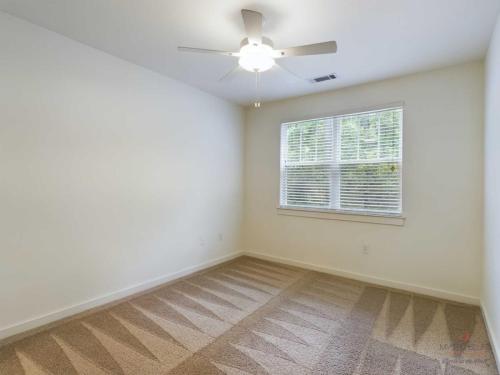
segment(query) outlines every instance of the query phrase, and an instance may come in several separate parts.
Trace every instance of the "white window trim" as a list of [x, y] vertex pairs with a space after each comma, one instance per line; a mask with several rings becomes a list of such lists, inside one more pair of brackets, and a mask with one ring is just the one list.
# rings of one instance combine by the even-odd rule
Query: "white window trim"
[[336, 210], [321, 209], [298, 207], [285, 206], [277, 208], [277, 213], [280, 215], [302, 217], [315, 219], [348, 221], [353, 222], [378, 224], [398, 226], [404, 226], [406, 222], [406, 217], [402, 214], [398, 214], [392, 215], [361, 212], [344, 211]]
[[306, 117], [305, 118], [285, 121], [280, 124], [280, 146], [278, 151], [279, 157], [279, 163], [281, 163], [281, 147], [283, 134], [282, 127], [285, 124], [302, 121], [307, 121], [318, 120], [356, 113], [368, 112], [400, 107], [402, 110], [402, 120], [401, 137], [402, 141], [401, 148], [401, 183], [400, 187], [401, 193], [401, 213], [397, 214], [379, 213], [362, 211], [358, 212], [354, 211], [288, 206], [281, 206], [281, 183], [282, 175], [281, 165], [279, 165], [280, 175], [280, 180], [278, 184], [277, 205], [277, 214], [287, 216], [305, 217], [307, 218], [329, 220], [336, 220], [365, 223], [399, 226], [404, 226], [407, 218], [404, 212], [404, 202], [405, 198], [404, 189], [405, 172], [404, 163], [404, 148], [405, 101], [399, 101], [386, 104], [341, 111], [323, 115]]

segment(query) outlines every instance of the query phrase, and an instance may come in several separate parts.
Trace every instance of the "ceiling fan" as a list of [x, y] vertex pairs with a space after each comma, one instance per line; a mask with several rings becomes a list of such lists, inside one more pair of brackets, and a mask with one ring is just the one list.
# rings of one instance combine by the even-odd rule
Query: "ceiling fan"
[[[256, 74], [256, 89], [258, 90], [260, 79], [260, 73], [268, 70], [275, 66], [277, 59], [289, 57], [336, 53], [337, 49], [337, 45], [335, 41], [330, 41], [282, 49], [274, 49], [273, 42], [262, 34], [264, 17], [260, 12], [246, 9], [242, 9], [241, 12], [247, 36], [241, 42], [239, 52], [234, 52], [178, 46], [178, 51], [201, 53], [218, 54], [233, 57], [237, 57], [239, 66], [245, 70]], [[257, 98], [255, 102], [255, 107], [260, 107], [260, 100]], [[224, 78], [231, 74], [234, 69], [224, 76]]]

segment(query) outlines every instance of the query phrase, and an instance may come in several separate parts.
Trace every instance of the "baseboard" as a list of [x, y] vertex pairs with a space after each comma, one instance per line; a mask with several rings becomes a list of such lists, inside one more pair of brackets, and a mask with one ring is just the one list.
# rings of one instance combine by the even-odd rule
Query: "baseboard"
[[481, 302], [481, 309], [487, 332], [495, 359], [497, 364], [497, 366], [500, 371], [500, 342], [498, 341], [498, 337], [492, 328], [491, 321], [488, 314], [487, 310], [485, 309], [483, 304]]
[[[365, 282], [431, 296], [469, 304], [480, 305], [479, 298], [405, 283], [394, 281], [329, 267], [321, 266], [305, 262], [264, 254], [259, 252], [245, 251], [232, 253], [228, 255], [190, 267], [153, 279], [74, 305], [63, 308], [44, 315], [9, 326], [0, 328], [0, 345], [9, 338], [84, 312], [131, 296], [148, 290], [169, 282], [237, 258], [244, 255], [326, 273], [353, 279]], [[499, 351], [500, 347], [494, 334], [488, 327], [488, 332], [499, 364]], [[486, 324], [489, 328], [488, 318], [484, 309], [483, 309]]]
[[249, 251], [245, 251], [244, 255], [250, 256], [262, 259], [290, 265], [312, 270], [326, 273], [357, 280], [386, 287], [404, 290], [410, 292], [429, 296], [479, 306], [480, 302], [478, 297], [460, 294], [443, 290], [425, 287], [421, 286], [362, 274], [335, 268], [322, 266], [314, 264], [266, 254], [258, 252]]
[[47, 314], [6, 327], [0, 328], [0, 344], [13, 336], [16, 336], [25, 332], [30, 331], [49, 324], [81, 313], [85, 311], [99, 307], [148, 290], [196, 272], [202, 271], [209, 268], [242, 256], [243, 252], [236, 252], [225, 256], [193, 266], [185, 268], [179, 271], [146, 281], [90, 300], [54, 311]]

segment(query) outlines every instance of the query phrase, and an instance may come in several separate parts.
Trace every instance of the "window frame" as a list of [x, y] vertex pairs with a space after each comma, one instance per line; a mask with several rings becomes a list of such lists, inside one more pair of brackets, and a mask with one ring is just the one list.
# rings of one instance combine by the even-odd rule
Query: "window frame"
[[[322, 219], [328, 219], [352, 221], [393, 225], [404, 225], [406, 220], [404, 208], [405, 204], [404, 184], [405, 176], [404, 160], [405, 140], [404, 132], [405, 124], [405, 102], [394, 102], [388, 104], [348, 110], [338, 112], [319, 116], [285, 121], [280, 124], [280, 138], [278, 153], [279, 158], [278, 163], [279, 171], [277, 212], [282, 215], [293, 216], [299, 216]], [[283, 191], [281, 190], [284, 169], [282, 169], [281, 161], [282, 145], [286, 133], [285, 129], [287, 125], [299, 122], [326, 120], [332, 120], [336, 117], [362, 114], [392, 109], [401, 109], [401, 129], [400, 182], [400, 212], [398, 213], [365, 211], [361, 210], [346, 210], [327, 208], [286, 205], [281, 205]], [[338, 136], [336, 128], [335, 131], [334, 137]]]

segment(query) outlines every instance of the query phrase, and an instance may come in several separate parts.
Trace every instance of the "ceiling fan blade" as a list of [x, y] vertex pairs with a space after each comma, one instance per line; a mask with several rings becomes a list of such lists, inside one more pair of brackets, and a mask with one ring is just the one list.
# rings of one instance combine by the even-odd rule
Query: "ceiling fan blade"
[[207, 49], [197, 48], [178, 46], [180, 47], [177, 47], [178, 51], [185, 52], [201, 53], [214, 54], [224, 55], [229, 56], [234, 56], [236, 57], [240, 54], [237, 52], [232, 52], [217, 50]]
[[306, 81], [306, 79], [300, 76], [284, 66], [284, 65], [276, 63], [274, 66], [278, 69], [283, 71], [296, 78], [299, 80], [304, 81]]
[[337, 52], [337, 43], [334, 41], [330, 41], [328, 42], [306, 45], [277, 50], [276, 49], [277, 57], [284, 57], [301, 56], [323, 54], [331, 54]]
[[226, 82], [231, 81], [234, 77], [235, 73], [242, 71], [241, 67], [238, 65], [237, 65], [233, 68], [220, 78], [219, 77], [218, 82]]
[[255, 44], [253, 43], [262, 44], [262, 37], [263, 15], [259, 12], [246, 9], [242, 9], [241, 12], [247, 36], [250, 43]]

